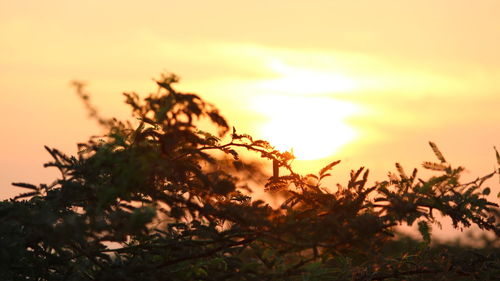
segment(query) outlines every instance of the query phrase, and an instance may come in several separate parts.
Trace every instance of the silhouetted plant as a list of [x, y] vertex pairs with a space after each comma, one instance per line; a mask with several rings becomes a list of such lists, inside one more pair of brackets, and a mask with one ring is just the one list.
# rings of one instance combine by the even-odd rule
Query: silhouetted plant
[[[164, 75], [157, 82], [159, 90], [141, 101], [136, 93], [124, 94], [139, 124], [102, 118], [91, 105], [82, 84], [75, 84], [90, 113], [109, 131], [105, 136], [78, 145], [79, 151], [76, 156], [69, 156], [56, 149], [46, 147], [53, 160], [44, 166], [58, 168], [62, 176], [51, 184], [13, 183], [30, 191], [0, 203], [0, 279], [5, 280], [431, 280], [493, 280], [500, 275], [500, 261], [498, 247], [481, 250], [431, 245], [431, 225], [438, 222], [434, 216], [437, 212], [451, 219], [455, 228], [465, 228], [474, 225], [500, 236], [499, 222], [495, 215], [497, 204], [486, 200], [491, 189], [482, 186], [495, 172], [463, 184], [459, 178], [464, 168], [450, 166], [434, 143], [430, 144], [439, 162], [424, 162], [424, 168], [436, 171], [437, 175], [427, 180], [418, 179], [416, 169], [409, 175], [396, 163], [396, 173], [389, 173], [389, 179], [367, 185], [368, 171], [365, 167], [351, 172], [348, 184], [326, 187], [322, 182], [340, 161], [331, 162], [316, 174], [300, 175], [291, 167], [292, 153], [279, 151], [266, 141], [256, 140], [231, 128], [215, 107], [194, 94], [178, 92], [171, 87], [179, 79], [172, 75]], [[242, 148], [268, 160], [286, 172], [268, 177], [250, 161], [239, 158]], [[253, 200], [248, 186], [252, 183], [270, 192], [278, 192], [285, 197], [280, 207], [274, 208], [262, 200]], [[417, 225], [423, 241], [394, 238], [395, 227], [402, 224]], [[211, 121], [219, 131], [215, 134], [200, 130], [197, 125], [202, 118]], [[267, 183], [258, 185], [264, 176]]]

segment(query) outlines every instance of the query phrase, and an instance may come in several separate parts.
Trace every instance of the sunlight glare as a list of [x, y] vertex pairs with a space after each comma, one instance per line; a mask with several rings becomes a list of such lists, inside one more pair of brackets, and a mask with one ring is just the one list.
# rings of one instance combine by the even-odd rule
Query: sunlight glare
[[287, 94], [322, 94], [327, 93], [350, 92], [356, 89], [356, 82], [352, 79], [336, 72], [328, 71], [319, 71], [312, 69], [297, 67], [286, 64], [279, 60], [272, 60], [268, 65], [271, 70], [278, 74], [277, 78], [261, 82], [261, 87], [276, 92]]
[[292, 150], [298, 160], [310, 160], [328, 157], [338, 151], [341, 147], [354, 139], [357, 135], [355, 129], [346, 123], [345, 119], [360, 110], [360, 108], [351, 103], [336, 100], [332, 98], [324, 97], [272, 96], [261, 97], [254, 98], [254, 107], [268, 118], [268, 122], [261, 127], [261, 133], [263, 138], [267, 140], [278, 149], [282, 151], [288, 151]]

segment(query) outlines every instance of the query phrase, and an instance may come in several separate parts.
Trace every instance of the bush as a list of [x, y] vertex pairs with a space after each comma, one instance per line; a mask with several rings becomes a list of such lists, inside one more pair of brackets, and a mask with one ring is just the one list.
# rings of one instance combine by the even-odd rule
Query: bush
[[[0, 279], [5, 280], [430, 280], [492, 280], [500, 275], [500, 256], [498, 248], [474, 249], [431, 245], [431, 225], [437, 222], [434, 216], [437, 212], [451, 219], [455, 228], [466, 228], [474, 225], [500, 236], [496, 204], [487, 200], [490, 189], [481, 187], [495, 172], [468, 183], [459, 182], [462, 167], [455, 168], [448, 163], [434, 144], [430, 143], [438, 162], [424, 162], [423, 167], [436, 171], [437, 175], [425, 180], [417, 178], [416, 168], [409, 176], [398, 163], [396, 173], [390, 173], [388, 179], [367, 186], [368, 170], [364, 168], [352, 171], [348, 184], [327, 188], [321, 183], [340, 160], [328, 164], [316, 174], [300, 175], [291, 167], [292, 154], [275, 150], [269, 143], [232, 130], [217, 109], [194, 94], [178, 92], [171, 87], [178, 79], [171, 74], [158, 80], [159, 91], [142, 100], [135, 94], [125, 94], [126, 100], [140, 124], [134, 127], [131, 123], [100, 117], [90, 104], [82, 85], [77, 85], [78, 92], [91, 112], [108, 131], [106, 135], [78, 145], [79, 151], [76, 156], [68, 156], [56, 149], [46, 147], [53, 160], [44, 166], [58, 168], [62, 175], [52, 184], [13, 183], [30, 191], [0, 203]], [[274, 208], [265, 202], [251, 198], [250, 185], [257, 185], [263, 177], [266, 183], [257, 187], [285, 196], [280, 207]], [[274, 163], [274, 176], [268, 177], [251, 161], [240, 158], [241, 150], [247, 150]], [[397, 239], [395, 227], [402, 224], [417, 225], [423, 240]], [[199, 129], [196, 124], [203, 119], [211, 121], [218, 130], [217, 135]]]

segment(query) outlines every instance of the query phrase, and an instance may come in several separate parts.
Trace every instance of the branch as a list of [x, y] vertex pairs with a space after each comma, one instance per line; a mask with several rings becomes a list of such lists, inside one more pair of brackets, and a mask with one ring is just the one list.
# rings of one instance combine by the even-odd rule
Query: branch
[[196, 255], [179, 258], [167, 261], [160, 264], [156, 266], [156, 268], [160, 268], [168, 266], [185, 261], [202, 258], [208, 257], [220, 251], [231, 247], [238, 246], [246, 245], [254, 241], [256, 239], [252, 238], [248, 238], [240, 241], [239, 242], [235, 242], [215, 248], [210, 250]]
[[[414, 275], [423, 274], [431, 274], [444, 273], [445, 271], [441, 269], [429, 270], [431, 269], [421, 269], [419, 270], [412, 270], [400, 272], [396, 272], [389, 274], [375, 274], [375, 277], [372, 277], [371, 280], [384, 280], [390, 278], [398, 278], [404, 276]], [[468, 276], [471, 275], [464, 272], [455, 271], [455, 273], [464, 276]]]

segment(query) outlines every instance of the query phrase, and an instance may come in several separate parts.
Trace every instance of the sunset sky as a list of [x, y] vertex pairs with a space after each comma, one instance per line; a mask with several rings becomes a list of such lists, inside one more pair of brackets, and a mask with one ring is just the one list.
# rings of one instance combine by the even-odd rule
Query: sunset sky
[[[42, 145], [47, 145], [72, 154], [76, 153], [76, 143], [103, 132], [88, 116], [69, 83], [75, 79], [87, 82], [93, 101], [104, 116], [124, 118], [130, 117], [121, 93], [134, 91], [144, 95], [156, 89], [152, 79], [167, 70], [182, 77], [178, 89], [197, 93], [220, 108], [222, 112], [239, 131], [269, 140], [279, 148], [288, 149], [292, 147], [299, 158], [293, 163], [299, 171], [310, 172], [335, 159], [343, 161], [333, 176], [343, 182], [349, 170], [364, 166], [372, 169], [372, 180], [383, 180], [397, 161], [409, 170], [426, 160], [435, 160], [427, 141], [435, 141], [452, 164], [467, 166], [466, 177], [473, 178], [490, 172], [496, 167], [493, 146], [500, 146], [500, 0], [462, 1], [457, 0], [425, 1], [338, 1], [332, 0], [300, 1], [128, 1], [79, 1], [63, 0], [41, 1], [0, 1], [0, 132], [0, 198], [6, 198], [21, 191], [10, 186], [11, 182], [52, 182], [58, 173], [42, 166], [49, 158]], [[500, 189], [496, 178], [491, 181], [495, 196]]]

